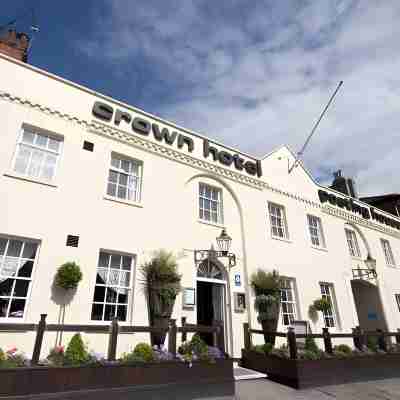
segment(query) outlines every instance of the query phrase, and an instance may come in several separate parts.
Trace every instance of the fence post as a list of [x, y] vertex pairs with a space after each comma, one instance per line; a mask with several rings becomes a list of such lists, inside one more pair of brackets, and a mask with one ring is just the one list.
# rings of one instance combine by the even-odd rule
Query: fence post
[[297, 359], [297, 349], [296, 336], [294, 330], [294, 328], [290, 327], [288, 329], [287, 336], [287, 340], [291, 359]]
[[363, 332], [359, 326], [356, 326], [358, 327], [352, 329], [353, 335], [353, 339], [354, 345], [358, 350], [363, 351], [364, 343], [364, 337]]
[[117, 344], [118, 334], [119, 328], [118, 321], [115, 317], [110, 324], [109, 334], [108, 353], [108, 358], [107, 356], [108, 361], [115, 361], [116, 357]]
[[37, 365], [39, 361], [40, 357], [41, 348], [43, 340], [45, 329], [46, 331], [46, 320], [47, 314], [41, 314], [41, 316], [37, 329], [35, 342], [33, 352], [32, 359], [31, 361], [32, 365]]
[[[184, 342], [186, 342], [187, 338], [187, 333], [184, 331], [182, 331], [181, 341]], [[181, 322], [182, 328], [184, 328], [186, 324], [186, 317], [181, 317]]]
[[220, 329], [220, 328], [219, 324], [214, 321], [213, 323], [213, 327], [214, 329], [212, 333], [212, 339], [213, 345], [214, 347], [218, 347], [218, 337]]
[[396, 342], [399, 346], [400, 344], [400, 328], [397, 329], [398, 334], [395, 336], [396, 340]]
[[323, 335], [325, 352], [329, 354], [333, 354], [333, 350], [331, 336], [328, 328], [326, 327], [324, 328], [323, 329]]
[[174, 319], [170, 319], [170, 322], [168, 336], [168, 350], [175, 358], [176, 353], [177, 337], [177, 331], [176, 320]]
[[378, 345], [379, 349], [386, 352], [387, 351], [387, 347], [383, 330], [379, 329], [377, 329], [377, 333], [378, 331], [380, 334], [378, 337]]
[[251, 338], [250, 334], [249, 325], [248, 323], [243, 323], [244, 342], [244, 346], [245, 350], [250, 350], [251, 346]]

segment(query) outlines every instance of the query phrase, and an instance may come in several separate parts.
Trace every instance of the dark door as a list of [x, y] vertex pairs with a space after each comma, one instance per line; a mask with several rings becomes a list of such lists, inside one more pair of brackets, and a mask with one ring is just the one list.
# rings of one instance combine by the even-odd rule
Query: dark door
[[[197, 322], [199, 325], [212, 326], [214, 318], [213, 304], [212, 293], [212, 283], [199, 281], [197, 283]], [[201, 338], [209, 345], [212, 346], [212, 333], [200, 333]]]

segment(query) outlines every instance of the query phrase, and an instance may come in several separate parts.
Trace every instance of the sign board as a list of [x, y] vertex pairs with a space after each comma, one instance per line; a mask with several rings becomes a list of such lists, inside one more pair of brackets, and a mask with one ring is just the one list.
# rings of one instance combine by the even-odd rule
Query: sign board
[[234, 277], [235, 282], [235, 286], [239, 286], [240, 288], [241, 284], [241, 275], [239, 274], [235, 274]]
[[195, 289], [193, 288], [184, 288], [183, 293], [183, 307], [191, 307], [195, 306], [196, 302], [195, 301]]
[[[295, 320], [291, 325], [294, 329], [295, 334], [307, 334], [311, 333], [311, 329], [310, 329], [308, 321], [300, 320]], [[296, 338], [297, 343], [300, 347], [304, 347], [305, 343], [305, 338]]]

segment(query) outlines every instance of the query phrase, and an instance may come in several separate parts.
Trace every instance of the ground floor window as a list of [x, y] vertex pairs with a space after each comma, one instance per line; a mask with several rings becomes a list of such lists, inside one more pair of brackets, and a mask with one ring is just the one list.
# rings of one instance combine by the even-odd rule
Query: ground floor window
[[35, 261], [38, 245], [38, 243], [26, 240], [14, 239], [0, 237], [0, 319], [5, 318], [23, 318], [30, 288], [32, 273]]
[[330, 305], [329, 309], [323, 312], [326, 327], [335, 327], [335, 320], [333, 302], [333, 285], [328, 283], [320, 283], [321, 294], [322, 296], [320, 297], [324, 298], [329, 301]]
[[132, 293], [132, 280], [134, 259], [132, 255], [126, 255], [104, 251], [100, 251], [97, 269], [95, 289], [93, 299], [91, 320], [110, 321], [115, 318], [121, 321], [126, 321]]
[[280, 289], [281, 302], [282, 318], [283, 325], [287, 326], [292, 324], [296, 318], [296, 305], [294, 289], [294, 283], [293, 279], [283, 278], [280, 283], [281, 288]]
[[395, 294], [395, 296], [397, 304], [399, 310], [400, 312], [400, 294]]

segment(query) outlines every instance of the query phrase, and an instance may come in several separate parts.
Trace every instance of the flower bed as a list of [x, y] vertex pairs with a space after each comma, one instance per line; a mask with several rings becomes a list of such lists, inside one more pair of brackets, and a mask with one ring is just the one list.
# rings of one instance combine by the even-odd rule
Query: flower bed
[[335, 350], [333, 355], [328, 355], [322, 351], [318, 353], [308, 350], [299, 353], [300, 359], [289, 359], [286, 348], [276, 349], [267, 349], [268, 353], [262, 352], [260, 348], [249, 350], [242, 350], [242, 366], [251, 369], [267, 374], [269, 379], [299, 389], [343, 383], [400, 377], [400, 353], [395, 349], [387, 353], [379, 353], [366, 350], [365, 352], [348, 352], [343, 345]]
[[98, 397], [100, 391], [102, 395], [112, 395], [114, 400], [126, 398], [127, 394], [133, 392], [142, 399], [151, 399], [165, 390], [176, 399], [197, 398], [204, 398], [217, 396], [233, 398], [234, 394], [233, 365], [232, 360], [215, 348], [209, 347], [196, 336], [189, 342], [180, 347], [180, 353], [173, 355], [163, 348], [151, 347], [145, 343], [138, 344], [132, 352], [126, 353], [117, 361], [111, 362], [104, 359], [101, 355], [88, 352], [79, 335], [75, 335], [66, 350], [62, 347], [58, 346], [51, 351], [48, 357], [37, 366], [30, 366], [28, 360], [14, 348], [6, 352], [0, 351], [0, 397], [39, 395], [39, 399], [55, 393], [60, 398], [70, 398], [74, 396], [92, 398]]

